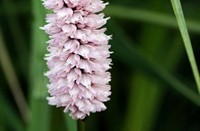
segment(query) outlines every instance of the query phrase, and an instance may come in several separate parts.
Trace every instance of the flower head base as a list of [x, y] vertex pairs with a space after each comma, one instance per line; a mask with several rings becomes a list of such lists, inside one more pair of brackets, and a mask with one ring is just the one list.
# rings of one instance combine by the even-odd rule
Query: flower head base
[[67, 112], [69, 111], [72, 118], [77, 119], [83, 119], [92, 112], [99, 112], [106, 109], [106, 107], [103, 102], [108, 101], [111, 93], [109, 83], [110, 79], [110, 73], [107, 71], [110, 69], [111, 59], [109, 59], [110, 53], [109, 51], [110, 45], [108, 45], [108, 41], [111, 37], [103, 33], [107, 30], [104, 28], [100, 29], [106, 22], [110, 18], [104, 18], [104, 13], [94, 14], [103, 10], [108, 3], [104, 3], [100, 0], [44, 0], [43, 5], [48, 9], [53, 10], [52, 14], [48, 14], [46, 17], [47, 24], [41, 28], [48, 34], [50, 39], [47, 43], [49, 44], [48, 49], [49, 53], [45, 56], [49, 70], [45, 75], [49, 78], [48, 91], [51, 96], [47, 98], [50, 105], [55, 105], [58, 107], [64, 107], [64, 111]]

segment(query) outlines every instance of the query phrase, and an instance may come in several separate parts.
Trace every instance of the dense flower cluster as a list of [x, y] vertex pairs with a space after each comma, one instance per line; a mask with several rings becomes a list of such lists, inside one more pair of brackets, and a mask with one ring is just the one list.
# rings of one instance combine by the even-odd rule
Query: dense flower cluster
[[47, 24], [41, 28], [49, 35], [48, 48], [49, 53], [45, 56], [49, 70], [45, 75], [49, 78], [48, 91], [50, 95], [47, 99], [48, 99], [50, 105], [55, 105], [58, 107], [63, 107], [65, 112], [69, 111], [72, 118], [77, 119], [83, 119], [92, 112], [99, 112], [106, 109], [106, 107], [103, 102], [108, 101], [111, 93], [110, 88], [109, 82], [111, 78], [108, 69], [110, 69], [111, 60], [109, 57], [111, 52], [109, 52], [110, 45], [108, 45], [108, 40], [112, 37], [105, 35], [106, 28], [100, 28], [107, 22], [108, 18], [104, 18], [104, 14], [99, 12], [103, 10], [108, 3], [104, 3], [100, 0], [44, 0], [43, 5], [48, 9], [52, 10], [52, 14], [47, 14], [46, 19]]

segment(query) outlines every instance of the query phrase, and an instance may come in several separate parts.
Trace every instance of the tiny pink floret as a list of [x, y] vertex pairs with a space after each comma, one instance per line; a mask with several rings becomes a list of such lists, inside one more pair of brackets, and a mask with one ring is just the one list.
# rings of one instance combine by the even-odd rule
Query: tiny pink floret
[[43, 27], [41, 27], [49, 36], [48, 47], [47, 49], [49, 53], [45, 56], [49, 70], [44, 74], [49, 78], [48, 91], [50, 95], [47, 99], [49, 104], [64, 108], [64, 112], [69, 112], [71, 117], [74, 119], [83, 119], [92, 112], [93, 113], [102, 111], [106, 109], [104, 102], [110, 100], [109, 96], [111, 95], [109, 83], [111, 79], [111, 75], [109, 71], [111, 63], [110, 54], [108, 42], [111, 37], [105, 34], [106, 28], [101, 28], [106, 23], [109, 18], [105, 18], [104, 14], [99, 12], [103, 10], [107, 4], [100, 0], [43, 0], [43, 5], [48, 9], [52, 10], [52, 14], [47, 14], [46, 19], [47, 24]]

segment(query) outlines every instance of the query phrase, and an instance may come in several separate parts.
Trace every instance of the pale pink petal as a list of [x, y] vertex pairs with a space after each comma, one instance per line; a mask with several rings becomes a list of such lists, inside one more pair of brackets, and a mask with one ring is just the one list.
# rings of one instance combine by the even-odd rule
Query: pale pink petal
[[63, 0], [44, 0], [43, 5], [48, 9], [57, 10], [62, 8], [64, 4]]
[[109, 4], [107, 3], [103, 3], [103, 1], [99, 0], [91, 0], [91, 3], [89, 5], [85, 6], [85, 10], [86, 10], [90, 12], [95, 13], [102, 11], [105, 7], [105, 6]]

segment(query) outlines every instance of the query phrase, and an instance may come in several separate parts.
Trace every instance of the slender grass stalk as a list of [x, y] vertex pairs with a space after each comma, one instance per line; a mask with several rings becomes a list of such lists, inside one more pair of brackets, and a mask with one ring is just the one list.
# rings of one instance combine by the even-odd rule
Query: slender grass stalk
[[23, 93], [16, 74], [10, 58], [8, 54], [7, 50], [3, 41], [2, 33], [0, 28], [0, 63], [4, 72], [6, 78], [8, 82], [11, 92], [13, 95], [20, 112], [21, 115], [25, 123], [27, 123], [29, 118], [28, 119], [29, 115], [28, 106]]
[[[162, 13], [153, 12], [148, 10], [131, 8], [123, 7], [124, 6], [109, 5], [108, 8], [105, 9], [105, 13], [110, 16], [122, 19], [132, 20], [137, 21], [150, 23], [158, 25], [166, 26], [167, 27], [178, 28], [176, 21], [172, 16]], [[188, 25], [188, 28], [191, 32], [196, 33], [200, 33], [200, 23], [199, 21], [189, 20], [187, 21]]]
[[85, 128], [85, 121], [83, 120], [78, 120], [78, 125], [77, 123], [78, 131], [86, 131]]
[[173, 8], [178, 24], [182, 37], [185, 47], [189, 60], [190, 64], [192, 68], [193, 73], [196, 83], [199, 93], [200, 93], [200, 78], [198, 69], [194, 55], [193, 51], [192, 46], [189, 35], [186, 24], [183, 13], [181, 5], [180, 0], [171, 0], [171, 1]]

